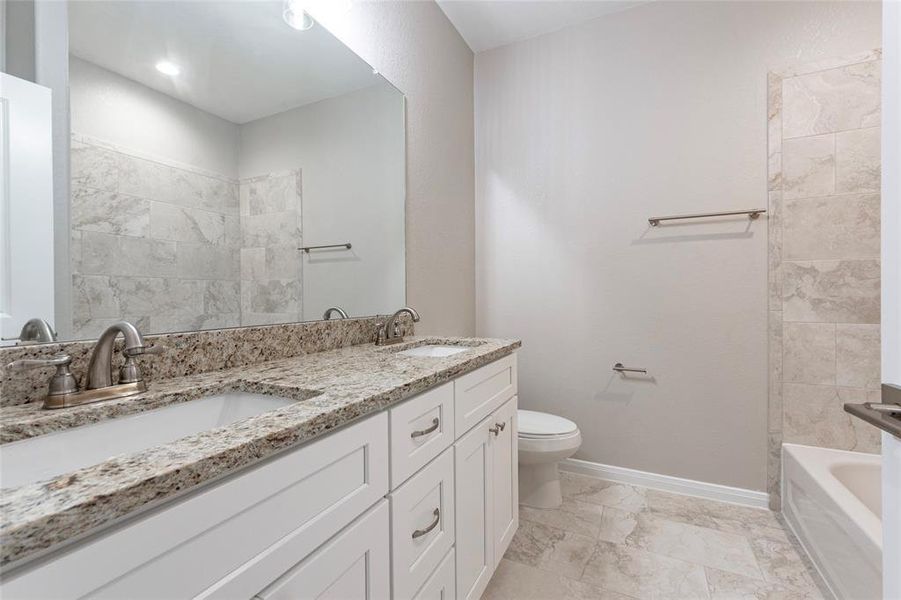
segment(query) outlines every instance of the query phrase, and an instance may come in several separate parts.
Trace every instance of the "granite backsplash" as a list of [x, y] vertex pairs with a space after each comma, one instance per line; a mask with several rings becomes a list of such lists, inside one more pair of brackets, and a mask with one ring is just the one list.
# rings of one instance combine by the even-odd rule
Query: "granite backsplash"
[[[375, 342], [379, 326], [386, 320], [385, 316], [221, 329], [145, 336], [149, 344], [165, 346], [164, 354], [137, 358], [147, 382], [244, 366], [355, 345]], [[45, 397], [49, 378], [55, 370], [51, 367], [12, 371], [6, 367], [10, 362], [25, 358], [40, 358], [63, 352], [73, 357], [71, 371], [82, 384], [95, 340], [69, 342], [0, 348], [0, 406], [11, 406], [40, 401]], [[405, 316], [399, 319], [404, 335], [413, 335], [413, 323]], [[113, 369], [114, 381], [122, 360], [120, 339], [117, 345]]]

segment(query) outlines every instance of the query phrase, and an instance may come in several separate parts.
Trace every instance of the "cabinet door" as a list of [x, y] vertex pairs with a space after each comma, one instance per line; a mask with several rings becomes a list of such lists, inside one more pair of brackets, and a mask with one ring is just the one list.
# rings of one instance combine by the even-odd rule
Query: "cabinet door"
[[457, 441], [454, 447], [455, 460], [456, 532], [457, 553], [456, 578], [457, 598], [478, 600], [487, 586], [495, 566], [493, 547], [493, 480], [491, 471], [492, 459], [491, 455], [492, 449], [490, 439], [493, 435], [488, 429], [494, 425], [491, 414], [464, 436]]
[[389, 512], [387, 502], [383, 500], [319, 549], [279, 578], [256, 596], [255, 600], [299, 600], [303, 599], [332, 600], [383, 600], [388, 598], [390, 593], [389, 552]]
[[518, 527], [518, 464], [517, 443], [518, 439], [517, 408], [517, 398], [513, 397], [492, 415], [493, 428], [496, 433], [492, 433], [490, 441], [491, 450], [493, 493], [492, 501], [493, 511], [493, 534], [494, 568], [500, 562]]

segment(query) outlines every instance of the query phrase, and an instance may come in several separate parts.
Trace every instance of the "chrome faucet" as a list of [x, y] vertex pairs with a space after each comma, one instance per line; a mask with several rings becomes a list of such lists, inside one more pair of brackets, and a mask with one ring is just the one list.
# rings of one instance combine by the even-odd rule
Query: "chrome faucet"
[[[50, 380], [43, 408], [48, 409], [63, 408], [138, 394], [146, 390], [146, 385], [134, 357], [145, 354], [159, 354], [165, 350], [160, 346], [147, 347], [143, 337], [134, 325], [124, 321], [113, 324], [103, 332], [94, 348], [89, 363], [85, 390], [79, 391], [77, 381], [70, 371], [72, 358], [65, 354], [59, 354], [43, 359], [23, 359], [7, 364], [9, 370], [54, 366], [57, 370]], [[112, 355], [114, 343], [120, 332], [125, 337], [125, 345], [123, 351], [126, 359], [119, 371], [119, 380], [115, 386], [112, 382]]]
[[331, 307], [325, 310], [323, 317], [324, 320], [330, 320], [331, 316], [333, 312], [337, 313], [341, 319], [347, 319], [348, 315], [346, 311], [339, 307]]
[[383, 326], [379, 330], [379, 334], [376, 343], [378, 345], [387, 345], [399, 343], [403, 341], [403, 337], [400, 333], [399, 323], [397, 321], [398, 317], [403, 314], [409, 314], [415, 324], [420, 321], [420, 316], [416, 310], [410, 307], [403, 307], [390, 316]]

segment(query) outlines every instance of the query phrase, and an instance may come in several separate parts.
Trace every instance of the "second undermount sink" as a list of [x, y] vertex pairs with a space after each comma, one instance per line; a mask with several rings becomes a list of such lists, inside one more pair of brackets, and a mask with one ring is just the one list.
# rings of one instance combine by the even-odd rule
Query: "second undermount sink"
[[295, 403], [295, 399], [238, 391], [229, 391], [144, 412], [0, 445], [0, 461], [2, 468], [0, 475], [0, 488], [7, 489], [41, 481], [82, 468], [100, 463], [114, 456], [133, 453], [178, 440], [185, 437], [231, 424], [243, 419]]
[[397, 353], [401, 355], [413, 357], [424, 357], [441, 358], [451, 356], [471, 349], [470, 347], [436, 344], [426, 345], [411, 348]]

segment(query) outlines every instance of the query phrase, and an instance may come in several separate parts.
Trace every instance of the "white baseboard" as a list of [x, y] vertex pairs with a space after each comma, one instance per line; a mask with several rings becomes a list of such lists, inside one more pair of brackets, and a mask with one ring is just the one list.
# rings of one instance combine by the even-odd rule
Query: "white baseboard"
[[559, 466], [561, 470], [621, 483], [625, 483], [664, 491], [757, 508], [769, 509], [769, 495], [765, 492], [750, 490], [653, 473], [570, 458], [562, 461]]

